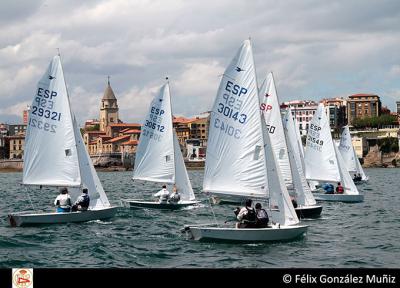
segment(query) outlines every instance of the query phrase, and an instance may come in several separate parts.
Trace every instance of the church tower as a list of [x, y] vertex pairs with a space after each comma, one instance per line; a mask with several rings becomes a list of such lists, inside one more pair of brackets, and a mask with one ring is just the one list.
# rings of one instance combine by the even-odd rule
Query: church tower
[[107, 126], [114, 123], [118, 123], [119, 116], [118, 113], [119, 108], [118, 107], [117, 100], [113, 91], [110, 85], [110, 77], [108, 77], [108, 84], [105, 91], [101, 102], [100, 115], [100, 131], [105, 131]]

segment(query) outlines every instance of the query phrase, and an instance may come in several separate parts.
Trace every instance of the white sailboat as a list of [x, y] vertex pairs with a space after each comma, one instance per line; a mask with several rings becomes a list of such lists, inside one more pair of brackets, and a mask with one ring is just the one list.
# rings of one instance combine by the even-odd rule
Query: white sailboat
[[364, 196], [360, 194], [347, 170], [345, 163], [337, 147], [334, 143], [331, 136], [330, 127], [323, 104], [319, 104], [318, 108], [310, 123], [307, 135], [306, 149], [305, 153], [306, 177], [309, 180], [313, 180], [325, 182], [331, 182], [335, 184], [341, 182], [344, 189], [344, 194], [332, 194], [314, 193], [315, 200], [330, 201], [353, 202], [362, 202], [364, 197]]
[[287, 114], [283, 122], [282, 120], [279, 101], [272, 72], [269, 73], [260, 90], [261, 103], [260, 107], [264, 117], [267, 129], [277, 161], [289, 193], [295, 196], [298, 205], [295, 209], [297, 216], [302, 218], [319, 217], [323, 206], [317, 205], [306, 180], [303, 172], [299, 150], [300, 147], [293, 147], [293, 143], [297, 145], [297, 138], [291, 111], [289, 111], [290, 115]]
[[90, 203], [88, 211], [67, 212], [63, 213], [49, 212], [38, 213], [34, 212], [19, 212], [8, 214], [8, 220], [12, 226], [19, 226], [37, 224], [47, 224], [85, 221], [110, 218], [114, 216], [118, 207], [111, 207], [85, 147], [79, 128], [71, 111], [68, 94], [63, 73], [60, 56], [55, 56], [48, 67], [46, 72], [38, 83], [38, 87], [31, 106], [26, 137], [23, 176], [23, 185], [29, 185], [61, 187], [68, 187], [72, 200], [76, 199], [81, 192], [83, 187], [87, 188], [90, 196]]
[[303, 166], [304, 160], [301, 155], [303, 149], [302, 144], [298, 142], [296, 127], [292, 116], [291, 109], [288, 108], [283, 120], [286, 140], [288, 151], [290, 165], [293, 177], [294, 189], [298, 206], [295, 210], [299, 218], [310, 218], [319, 217], [322, 211], [322, 206], [317, 204], [310, 187], [305, 177]]
[[169, 84], [167, 83], [161, 87], [160, 91], [152, 101], [144, 122], [136, 155], [133, 180], [139, 180], [169, 184], [175, 184], [182, 199], [177, 203], [160, 203], [153, 201], [147, 201], [143, 199], [128, 199], [124, 200], [130, 207], [145, 208], [170, 209], [176, 209], [199, 203], [196, 199], [189, 179], [177, 137], [172, 125], [172, 113]]
[[195, 240], [224, 241], [244, 241], [248, 242], [265, 241], [290, 240], [303, 235], [307, 230], [308, 226], [298, 225], [299, 221], [293, 207], [274, 155], [260, 109], [255, 69], [250, 40], [245, 40], [241, 47], [223, 74], [218, 91], [211, 113], [205, 172], [203, 187], [204, 192], [215, 195], [249, 198], [254, 197], [266, 200], [269, 196], [275, 199], [279, 210], [272, 215], [272, 221], [278, 224], [265, 228], [240, 228], [222, 227], [218, 224], [192, 225], [185, 226], [185, 230], [191, 239]]
[[350, 174], [350, 175], [357, 174], [361, 175], [361, 180], [358, 180], [364, 182], [368, 181], [368, 178], [363, 170], [363, 169], [355, 152], [355, 150], [352, 144], [351, 136], [350, 131], [348, 126], [347, 125], [343, 127], [343, 129], [340, 140], [339, 149], [340, 152], [346, 165], [347, 169]]

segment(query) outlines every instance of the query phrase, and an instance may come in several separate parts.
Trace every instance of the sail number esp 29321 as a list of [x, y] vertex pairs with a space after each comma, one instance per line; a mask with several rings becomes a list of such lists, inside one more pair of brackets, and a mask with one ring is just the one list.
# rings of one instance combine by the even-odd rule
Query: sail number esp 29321
[[57, 125], [51, 123], [58, 123], [61, 119], [61, 113], [53, 110], [55, 107], [55, 102], [57, 95], [57, 91], [52, 91], [39, 87], [31, 109], [29, 123], [31, 127], [46, 131], [53, 133], [57, 133], [56, 132]]

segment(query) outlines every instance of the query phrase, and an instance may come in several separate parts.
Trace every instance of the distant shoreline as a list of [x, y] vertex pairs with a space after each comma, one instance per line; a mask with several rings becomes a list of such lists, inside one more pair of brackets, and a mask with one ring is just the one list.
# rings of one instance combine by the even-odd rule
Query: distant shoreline
[[[125, 172], [129, 171], [131, 172], [134, 170], [130, 168], [128, 169], [118, 166], [116, 167], [106, 167], [108, 168], [100, 167], [94, 169], [98, 172]], [[0, 168], [0, 173], [13, 173], [22, 172], [23, 170], [19, 168], [10, 168], [6, 167], [8, 168]], [[187, 167], [187, 170], [204, 170], [204, 167]]]

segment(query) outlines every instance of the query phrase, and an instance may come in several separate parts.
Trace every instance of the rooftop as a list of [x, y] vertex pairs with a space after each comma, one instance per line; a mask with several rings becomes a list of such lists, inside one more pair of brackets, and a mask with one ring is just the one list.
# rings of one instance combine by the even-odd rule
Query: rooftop
[[122, 140], [129, 139], [130, 136], [128, 135], [122, 135], [124, 136], [120, 136], [113, 138], [112, 139], [107, 141], [107, 143], [114, 143]]

